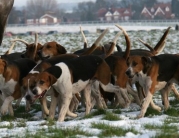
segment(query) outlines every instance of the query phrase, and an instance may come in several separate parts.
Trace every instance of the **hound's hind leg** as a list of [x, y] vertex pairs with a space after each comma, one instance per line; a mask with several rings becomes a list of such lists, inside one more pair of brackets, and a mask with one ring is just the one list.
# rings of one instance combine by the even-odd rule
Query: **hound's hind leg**
[[87, 84], [87, 85], [84, 90], [84, 95], [86, 103], [86, 115], [89, 114], [92, 106], [91, 103], [91, 83]]

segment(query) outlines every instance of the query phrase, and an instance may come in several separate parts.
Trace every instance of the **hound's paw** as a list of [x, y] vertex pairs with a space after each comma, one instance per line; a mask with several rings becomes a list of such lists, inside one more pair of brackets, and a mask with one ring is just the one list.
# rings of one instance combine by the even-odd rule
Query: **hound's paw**
[[145, 116], [141, 114], [140, 113], [137, 117], [137, 119], [139, 119]]
[[164, 106], [164, 110], [167, 111], [170, 107], [169, 103], [168, 105], [166, 105]]
[[162, 111], [161, 107], [157, 107], [157, 111], [160, 112]]
[[8, 106], [4, 105], [2, 105], [1, 110], [1, 115], [5, 115], [8, 111]]

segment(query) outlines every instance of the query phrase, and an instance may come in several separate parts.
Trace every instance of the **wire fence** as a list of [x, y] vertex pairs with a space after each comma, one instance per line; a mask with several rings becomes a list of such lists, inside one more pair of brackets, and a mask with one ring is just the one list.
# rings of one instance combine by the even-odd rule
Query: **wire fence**
[[75, 22], [64, 22], [53, 24], [8, 24], [7, 27], [15, 27], [32, 26], [55, 26], [72, 25], [89, 25], [87, 26], [92, 25], [90, 26], [98, 25], [102, 25], [100, 24], [107, 25], [118, 24], [122, 25], [131, 26], [173, 26], [177, 24], [179, 24], [179, 20], [130, 20], [126, 21], [91, 21]]

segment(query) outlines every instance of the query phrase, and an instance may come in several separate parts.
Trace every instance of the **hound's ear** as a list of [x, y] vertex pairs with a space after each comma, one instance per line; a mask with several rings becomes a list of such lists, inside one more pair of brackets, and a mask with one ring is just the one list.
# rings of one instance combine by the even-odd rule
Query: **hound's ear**
[[50, 74], [49, 75], [49, 79], [50, 85], [52, 85], [58, 80], [55, 78], [56, 77]]
[[127, 57], [126, 61], [126, 65], [129, 66], [129, 57]]
[[142, 64], [144, 65], [143, 72], [145, 74], [149, 71], [152, 65], [152, 59], [149, 57], [142, 57]]
[[66, 50], [64, 47], [57, 43], [57, 45], [56, 43], [57, 49], [59, 54], [66, 54], [67, 51]]
[[4, 67], [6, 70], [7, 64], [8, 64], [6, 60], [2, 60], [2, 62], [4, 63]]

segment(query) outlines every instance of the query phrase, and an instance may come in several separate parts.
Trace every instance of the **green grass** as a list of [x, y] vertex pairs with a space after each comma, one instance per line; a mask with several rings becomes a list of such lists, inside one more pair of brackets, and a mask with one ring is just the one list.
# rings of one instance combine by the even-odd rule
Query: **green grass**
[[16, 119], [14, 118], [16, 117], [8, 115], [4, 115], [1, 117], [1, 121], [8, 121], [10, 122]]
[[174, 117], [170, 116], [171, 117], [167, 117], [164, 121], [165, 124], [178, 123], [179, 123], [179, 121], [178, 117]]
[[122, 120], [121, 119], [121, 118], [114, 114], [110, 112], [106, 112], [105, 116], [101, 119], [112, 121]]
[[164, 124], [160, 126], [159, 125], [151, 124], [147, 124], [143, 126], [147, 129], [154, 130], [160, 130], [162, 132], [168, 132], [169, 134], [169, 132], [173, 133], [177, 131], [177, 126], [169, 125], [171, 124], [165, 124], [164, 122]]
[[164, 111], [164, 113], [170, 116], [173, 116], [178, 117], [179, 115], [179, 109], [177, 109], [172, 107], [170, 108], [166, 111]]
[[23, 121], [18, 122], [17, 127], [26, 127], [26, 123], [25, 120], [21, 120]]
[[170, 104], [172, 107], [178, 105], [179, 104], [179, 100], [175, 98], [174, 100], [170, 100]]
[[148, 107], [146, 114], [145, 112], [145, 117], [148, 117], [156, 115], [161, 115], [161, 112], [157, 112], [159, 111], [152, 109], [154, 108]]
[[[148, 130], [153, 130], [157, 131], [157, 133], [155, 137], [153, 138], [175, 138], [179, 137], [179, 133], [177, 133], [179, 130], [179, 129], [176, 125], [172, 125], [172, 123], [178, 123], [178, 121], [177, 118], [172, 117], [168, 117], [163, 121], [165, 122], [161, 125], [151, 124], [146, 124], [145, 123], [144, 128]], [[177, 122], [174, 121], [176, 121], [177, 119]]]
[[[87, 115], [81, 119], [91, 118], [98, 115], [103, 115], [105, 116], [101, 119], [103, 119], [111, 121], [121, 120], [118, 116], [111, 112], [103, 109], [97, 109], [97, 110], [93, 112], [88, 115]], [[116, 110], [116, 112], [119, 112], [119, 110]]]
[[120, 109], [114, 109], [112, 112], [116, 114], [121, 114], [122, 113]]
[[68, 128], [64, 129], [56, 128], [49, 127], [47, 130], [41, 129], [43, 130], [39, 130], [36, 134], [32, 136], [33, 135], [28, 133], [28, 131], [25, 137], [27, 138], [31, 137], [36, 138], [43, 138], [47, 137], [54, 138], [63, 138], [72, 137], [70, 138], [76, 137], [76, 135], [83, 137], [86, 136], [93, 136], [87, 132], [84, 131], [79, 129], [79, 127], [72, 128]]
[[92, 112], [89, 114], [83, 117], [83, 119], [90, 118], [91, 118], [98, 115], [106, 114], [107, 111], [104, 109], [97, 109], [96, 111]]
[[32, 117], [32, 114], [31, 114], [27, 112], [26, 113], [25, 106], [19, 106], [18, 108], [14, 110], [14, 116], [18, 118], [30, 119], [28, 118]]
[[13, 129], [14, 128], [14, 124], [10, 122], [10, 124], [8, 125], [0, 126], [0, 128], [4, 128]]
[[120, 127], [116, 127], [108, 125], [109, 124], [99, 123], [92, 123], [91, 126], [93, 128], [102, 129], [102, 131], [98, 136], [101, 138], [105, 136], [105, 137], [120, 136], [124, 136], [127, 134], [125, 133], [131, 132], [135, 134], [139, 133], [133, 128], [125, 129], [124, 129]]
[[151, 138], [179, 138], [179, 134], [177, 133], [170, 134], [160, 133], [161, 134], [156, 134], [156, 136], [154, 137]]

